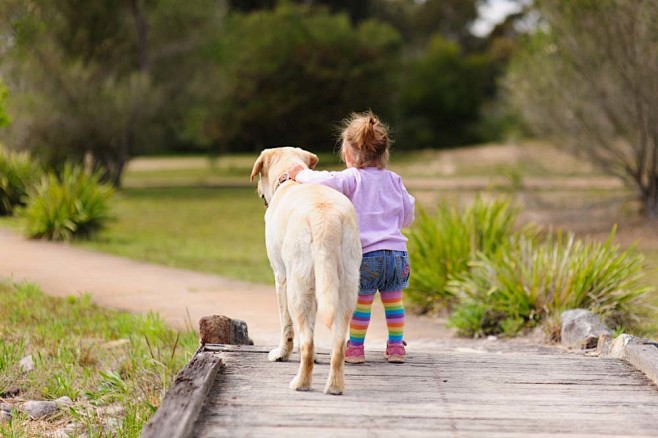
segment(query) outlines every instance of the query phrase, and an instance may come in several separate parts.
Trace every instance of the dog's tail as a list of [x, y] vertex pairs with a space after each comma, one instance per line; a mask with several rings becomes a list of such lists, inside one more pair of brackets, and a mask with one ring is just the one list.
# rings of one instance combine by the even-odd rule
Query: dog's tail
[[361, 255], [361, 246], [355, 217], [348, 215], [341, 217], [336, 217], [342, 224], [337, 227], [329, 227], [328, 232], [339, 232], [334, 237], [322, 239], [325, 245], [314, 245], [314, 265], [316, 293], [318, 309], [325, 325], [330, 328], [333, 324], [336, 317], [343, 318], [346, 311], [351, 312], [350, 306], [356, 303], [356, 294], [358, 290], [359, 266]]
[[334, 321], [338, 307], [340, 304], [338, 300], [340, 287], [339, 264], [340, 255], [326, 246], [315, 248], [315, 253], [314, 266], [316, 285], [316, 294], [319, 313], [323, 319], [325, 326], [331, 327]]

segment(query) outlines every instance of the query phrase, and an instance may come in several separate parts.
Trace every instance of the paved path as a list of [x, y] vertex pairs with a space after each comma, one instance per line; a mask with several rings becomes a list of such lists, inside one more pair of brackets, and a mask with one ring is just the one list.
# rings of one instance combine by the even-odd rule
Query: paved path
[[[172, 326], [180, 328], [192, 325], [196, 330], [199, 318], [209, 315], [219, 314], [246, 321], [252, 338], [257, 345], [273, 345], [277, 343], [279, 330], [278, 312], [274, 286], [249, 283], [226, 279], [218, 276], [140, 262], [74, 247], [68, 244], [29, 240], [5, 229], [0, 229], [0, 278], [10, 277], [17, 282], [25, 280], [36, 283], [49, 295], [64, 296], [88, 293], [99, 306], [134, 312], [156, 311]], [[434, 343], [437, 339], [451, 336], [441, 323], [433, 319], [409, 315], [407, 319], [406, 337], [413, 340], [416, 346]], [[381, 348], [387, 337], [382, 305], [377, 303], [373, 309], [373, 322], [368, 334], [367, 344]], [[318, 323], [316, 342], [319, 347], [330, 347], [330, 332]]]

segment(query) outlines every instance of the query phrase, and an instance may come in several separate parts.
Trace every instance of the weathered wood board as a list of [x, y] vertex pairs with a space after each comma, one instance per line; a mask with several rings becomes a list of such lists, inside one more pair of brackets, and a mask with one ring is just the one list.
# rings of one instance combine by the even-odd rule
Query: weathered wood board
[[266, 349], [255, 347], [228, 348], [218, 353], [224, 365], [216, 377], [190, 435], [196, 437], [239, 436], [305, 436], [314, 437], [367, 436], [534, 437], [549, 436], [592, 437], [615, 436], [658, 436], [658, 389], [644, 375], [622, 360], [594, 358], [559, 351], [487, 353], [455, 351], [410, 352], [406, 364], [388, 364], [383, 357], [383, 352], [368, 352], [365, 365], [346, 365], [346, 394], [342, 396], [325, 395], [321, 392], [328, 372], [329, 355], [319, 353], [314, 372], [314, 386], [312, 392], [296, 392], [287, 388], [296, 371], [299, 357], [295, 354], [288, 363], [272, 363], [267, 361]]

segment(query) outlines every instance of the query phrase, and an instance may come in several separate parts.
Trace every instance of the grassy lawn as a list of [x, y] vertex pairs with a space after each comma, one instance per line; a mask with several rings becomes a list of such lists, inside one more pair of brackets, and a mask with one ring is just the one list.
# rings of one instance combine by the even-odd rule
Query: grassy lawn
[[[44, 436], [73, 423], [72, 436], [100, 437], [105, 436], [136, 437], [140, 435], [142, 427], [160, 403], [161, 398], [177, 372], [189, 359], [197, 347], [198, 340], [195, 332], [178, 333], [170, 329], [155, 315], [142, 316], [102, 309], [92, 304], [89, 296], [71, 297], [65, 299], [46, 296], [35, 286], [27, 284], [16, 285], [0, 280], [0, 393], [7, 391], [18, 392], [17, 396], [2, 400], [13, 405], [12, 420], [6, 423], [0, 422], [0, 437]], [[74, 401], [72, 406], [60, 409], [52, 416], [43, 420], [28, 420], [27, 415], [16, 411], [19, 402], [27, 400], [53, 400], [66, 395]], [[19, 366], [19, 359], [31, 354], [34, 362], [34, 371], [23, 372]]]
[[265, 249], [264, 238], [264, 207], [253, 188], [158, 188], [154, 189], [125, 189], [117, 197], [113, 211], [116, 221], [100, 236], [92, 241], [77, 243], [81, 246], [135, 259], [171, 266], [207, 272], [253, 282], [272, 283], [272, 275]]

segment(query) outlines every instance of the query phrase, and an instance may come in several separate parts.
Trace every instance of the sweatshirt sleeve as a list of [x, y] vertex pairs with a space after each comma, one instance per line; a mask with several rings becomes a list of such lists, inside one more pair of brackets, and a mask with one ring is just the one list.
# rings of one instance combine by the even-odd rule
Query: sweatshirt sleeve
[[415, 206], [415, 198], [407, 192], [408, 191], [400, 179], [400, 183], [403, 195], [403, 228], [409, 227], [413, 223], [415, 216], [414, 210]]
[[306, 169], [299, 172], [295, 178], [297, 182], [304, 183], [313, 183], [323, 185], [334, 189], [340, 192], [349, 198], [350, 198], [354, 191], [355, 183], [354, 173], [349, 169], [337, 172], [321, 171], [317, 171]]

